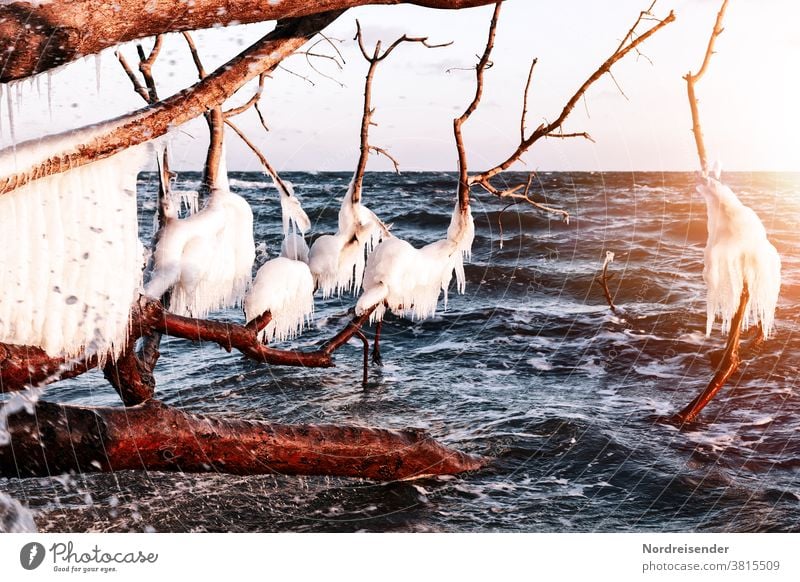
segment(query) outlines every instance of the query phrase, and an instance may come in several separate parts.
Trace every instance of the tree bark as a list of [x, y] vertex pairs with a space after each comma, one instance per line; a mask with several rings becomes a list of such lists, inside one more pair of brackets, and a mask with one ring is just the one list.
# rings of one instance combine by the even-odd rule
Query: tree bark
[[0, 447], [0, 477], [50, 476], [72, 471], [83, 473], [146, 469], [155, 471], [220, 472], [244, 475], [276, 473], [286, 474], [347, 476], [383, 480], [407, 479], [429, 475], [451, 474], [480, 469], [488, 460], [450, 449], [438, 443], [425, 432], [417, 429], [392, 430], [350, 426], [316, 425], [286, 425], [240, 419], [219, 419], [191, 414], [168, 406], [154, 399], [138, 406], [127, 408], [90, 408], [38, 402], [33, 416], [23, 411], [8, 418], [11, 446]]
[[493, 0], [285, 0], [279, 2], [260, 0], [121, 0], [111, 3], [92, 0], [55, 0], [37, 5], [22, 1], [0, 5], [0, 82], [22, 79], [54, 68], [121, 43], [169, 32], [186, 31], [236, 23], [248, 23], [302, 17], [369, 4], [413, 4], [432, 8], [455, 9], [491, 4]]

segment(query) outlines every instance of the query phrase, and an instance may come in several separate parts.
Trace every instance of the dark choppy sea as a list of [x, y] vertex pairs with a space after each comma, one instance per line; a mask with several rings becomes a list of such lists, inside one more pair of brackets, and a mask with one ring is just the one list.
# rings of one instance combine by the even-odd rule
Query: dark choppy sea
[[[706, 352], [723, 344], [719, 335], [704, 339], [705, 304], [701, 256], [705, 241], [705, 208], [690, 174], [635, 173], [541, 173], [533, 196], [572, 213], [570, 225], [527, 207], [508, 207], [486, 195], [476, 194], [473, 207], [477, 230], [466, 295], [452, 296], [448, 310], [420, 324], [389, 317], [383, 331], [384, 367], [371, 369], [369, 387], [361, 389], [359, 348], [349, 346], [337, 353], [335, 370], [262, 367], [216, 348], [172, 340], [165, 343], [158, 378], [161, 399], [192, 411], [287, 422], [336, 422], [393, 427], [423, 427], [453, 447], [498, 457], [492, 468], [466, 476], [391, 483], [320, 477], [193, 475], [138, 472], [0, 481], [0, 489], [32, 509], [40, 531], [800, 531], [800, 402], [795, 388], [800, 357], [799, 308], [800, 174], [727, 174], [726, 181], [758, 212], [783, 258], [783, 285], [775, 336], [703, 413], [701, 422], [686, 432], [653, 423], [650, 416], [675, 411], [700, 391], [713, 373]], [[445, 173], [368, 174], [364, 201], [402, 236], [417, 246], [441, 238], [448, 224], [456, 178]], [[313, 222], [313, 236], [332, 232], [349, 174], [287, 173]], [[275, 257], [280, 247], [280, 212], [276, 193], [262, 174], [231, 174], [232, 184], [254, 207], [257, 240]], [[90, 404], [117, 404], [115, 392], [96, 374], [47, 388], [45, 399]], [[318, 304], [314, 326], [295, 345], [311, 345], [341, 328], [355, 299], [347, 297]], [[607, 249], [616, 253], [611, 289], [622, 312], [612, 316], [595, 281]], [[153, 176], [141, 175], [142, 238], [150, 240], [153, 207]], [[198, 175], [181, 175], [178, 187], [196, 189]]]

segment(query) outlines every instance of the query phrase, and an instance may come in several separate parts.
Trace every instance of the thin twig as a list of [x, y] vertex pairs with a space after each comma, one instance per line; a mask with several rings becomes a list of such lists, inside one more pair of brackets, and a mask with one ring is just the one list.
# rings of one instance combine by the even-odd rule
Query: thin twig
[[115, 53], [124, 71], [133, 85], [134, 91], [142, 97], [147, 104], [151, 103], [150, 99], [150, 95], [148, 91], [140, 82], [133, 71], [128, 62], [120, 50]]
[[256, 91], [246, 102], [239, 106], [229, 109], [223, 113], [226, 118], [238, 115], [257, 105], [262, 95], [264, 87], [264, 82], [266, 75], [262, 74], [259, 77], [258, 85]]
[[611, 310], [615, 314], [617, 314], [617, 308], [614, 303], [612, 295], [608, 286], [608, 282], [609, 278], [608, 273], [608, 266], [614, 259], [614, 252], [607, 251], [603, 265], [600, 283], [602, 287], [605, 298]]
[[526, 120], [528, 108], [528, 99], [534, 71], [534, 69], [539, 59], [534, 58], [531, 63], [523, 97], [523, 105], [520, 123], [520, 141], [525, 140], [526, 126]]

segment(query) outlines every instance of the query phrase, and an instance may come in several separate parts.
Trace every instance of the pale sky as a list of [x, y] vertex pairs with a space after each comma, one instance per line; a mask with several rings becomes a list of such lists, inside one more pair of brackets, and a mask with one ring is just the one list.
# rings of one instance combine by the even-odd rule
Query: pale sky
[[[316, 65], [346, 86], [342, 87], [310, 70], [303, 56], [295, 56], [285, 63], [286, 68], [311, 78], [313, 85], [283, 70], [267, 82], [262, 104], [271, 132], [262, 131], [252, 110], [238, 120], [280, 170], [353, 170], [357, 156], [363, 79], [367, 66], [352, 42], [357, 17], [371, 42], [381, 37], [386, 43], [405, 33], [441, 42], [454, 41], [451, 47], [429, 50], [413, 44], [399, 48], [378, 69], [374, 85], [375, 122], [370, 143], [388, 148], [406, 170], [453, 170], [456, 157], [452, 134], [452, 119], [462, 111], [474, 92], [474, 75], [469, 72], [445, 72], [449, 67], [473, 67], [484, 46], [492, 6], [458, 11], [436, 11], [410, 6], [378, 6], [350, 10], [325, 32], [345, 41], [339, 46], [347, 62], [342, 72], [323, 60]], [[721, 0], [660, 0], [655, 8], [660, 17], [674, 9], [678, 18], [644, 45], [643, 52], [653, 63], [632, 53], [612, 69], [626, 99], [607, 75], [593, 86], [563, 127], [565, 131], [588, 131], [597, 143], [577, 139], [540, 141], [525, 157], [528, 168], [543, 170], [695, 170], [697, 163], [683, 73], [698, 69]], [[727, 170], [800, 170], [800, 110], [797, 105], [800, 85], [800, 3], [796, 0], [732, 0], [709, 72], [697, 86], [702, 121], [711, 160], [719, 159]], [[527, 0], [508, 0], [504, 6], [482, 106], [466, 126], [466, 142], [472, 169], [477, 170], [503, 160], [517, 145], [522, 94], [531, 57], [539, 57], [529, 103], [529, 127], [556, 116], [566, 100], [612, 51], [649, 0], [535, 2]], [[48, 108], [48, 75], [5, 91], [0, 106], [2, 145], [10, 144], [7, 95], [12, 95], [17, 140], [65, 130], [118, 115], [142, 106], [111, 51], [106, 51], [99, 60], [91, 56], [52, 75], [52, 121]], [[208, 70], [217, 66], [272, 29], [272, 22], [200, 32], [195, 37]], [[162, 98], [192, 83], [196, 76], [182, 37], [171, 35], [154, 70]], [[200, 169], [208, 137], [204, 122], [193, 122], [175, 134], [171, 146], [178, 169]], [[232, 133], [228, 136], [228, 165], [233, 170], [259, 170], [256, 160]], [[387, 160], [372, 156], [369, 170], [390, 170]], [[122, 49], [131, 61], [136, 60], [133, 44]], [[247, 88], [235, 103], [249, 98]]]

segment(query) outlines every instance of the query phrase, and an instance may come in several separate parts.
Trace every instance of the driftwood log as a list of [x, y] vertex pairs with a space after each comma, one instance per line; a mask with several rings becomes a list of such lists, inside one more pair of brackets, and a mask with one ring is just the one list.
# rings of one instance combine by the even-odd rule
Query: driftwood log
[[11, 446], [0, 447], [0, 475], [8, 477], [51, 476], [65, 473], [134, 470], [201, 472], [220, 472], [245, 475], [269, 473], [348, 476], [382, 480], [408, 479], [427, 475], [452, 474], [480, 468], [486, 460], [443, 447], [422, 430], [408, 429], [399, 431], [351, 426], [274, 424], [248, 420], [212, 418], [187, 413], [153, 399], [138, 406], [125, 408], [90, 408], [38, 402], [33, 415], [23, 411], [8, 417]]

